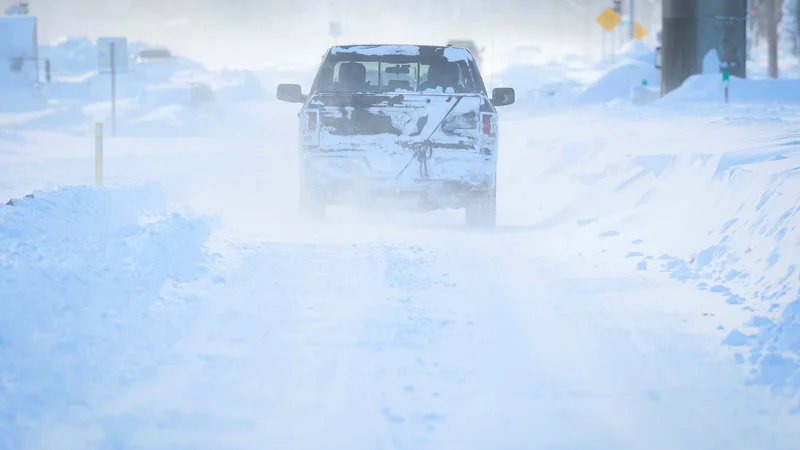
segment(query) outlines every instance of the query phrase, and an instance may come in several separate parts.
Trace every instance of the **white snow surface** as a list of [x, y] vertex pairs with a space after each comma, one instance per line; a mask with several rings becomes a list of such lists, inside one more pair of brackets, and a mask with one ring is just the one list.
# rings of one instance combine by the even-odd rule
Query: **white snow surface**
[[[220, 132], [218, 123], [227, 125], [229, 115], [234, 121], [243, 119], [235, 112], [228, 111], [230, 106], [245, 103], [272, 101], [275, 87], [268, 89], [257, 73], [243, 70], [207, 70], [201, 63], [178, 57], [162, 63], [140, 64], [135, 63], [136, 52], [150, 45], [132, 41], [129, 46], [129, 71], [116, 73], [115, 86], [118, 135], [157, 136]], [[40, 46], [40, 58], [51, 60], [52, 82], [44, 85], [38, 90], [32, 87], [6, 86], [0, 79], [0, 112], [38, 112], [52, 118], [48, 120], [49, 129], [72, 133], [93, 129], [95, 121], [111, 122], [111, 74], [97, 71], [97, 48], [94, 41], [80, 37], [65, 37], [49, 45]], [[198, 115], [206, 117], [208, 112], [194, 107], [188, 96], [172, 95], [160, 102], [141, 102], [143, 94], [156, 90], [163, 92], [181, 92], [198, 83], [204, 84], [212, 89], [218, 108], [212, 119], [198, 119]], [[160, 119], [169, 116], [167, 122]]]
[[[413, 45], [355, 45], [351, 46], [334, 46], [331, 50], [332, 55], [342, 53], [347, 54], [374, 55], [397, 55], [416, 56], [420, 54], [419, 46]], [[469, 61], [474, 59], [466, 49], [458, 47], [444, 48], [443, 56], [450, 62], [460, 61]]]
[[[494, 81], [526, 80], [525, 73], [547, 75], [528, 81], [518, 104], [501, 110], [497, 230], [466, 230], [461, 212], [375, 214], [334, 207], [325, 225], [306, 224], [295, 216], [297, 105], [269, 101], [231, 102], [202, 113], [167, 104], [148, 112], [123, 102], [120, 114], [132, 114], [117, 137], [105, 140], [105, 188], [92, 189], [94, 148], [91, 119], [104, 115], [103, 105], [85, 100], [26, 113], [0, 113], [0, 199], [14, 198], [13, 205], [0, 206], [0, 448], [19, 449], [328, 449], [540, 448], [545, 449], [796, 449], [800, 438], [800, 177], [800, 108], [791, 96], [794, 80], [731, 80], [731, 105], [716, 100], [721, 76], [700, 75], [664, 99], [639, 107], [628, 98], [644, 61], [631, 58], [603, 67], [571, 58], [505, 70]], [[300, 68], [282, 68], [262, 75], [275, 82], [307, 82], [312, 74]]]
[[350, 46], [336, 46], [331, 49], [331, 54], [337, 54], [341, 53], [348, 54], [354, 53], [354, 54], [378, 56], [385, 55], [398, 55], [415, 56], [419, 55], [419, 46], [413, 45], [354, 45]]
[[721, 61], [718, 53], [716, 49], [712, 49], [707, 52], [703, 59], [702, 74], [719, 74], [721, 71]]

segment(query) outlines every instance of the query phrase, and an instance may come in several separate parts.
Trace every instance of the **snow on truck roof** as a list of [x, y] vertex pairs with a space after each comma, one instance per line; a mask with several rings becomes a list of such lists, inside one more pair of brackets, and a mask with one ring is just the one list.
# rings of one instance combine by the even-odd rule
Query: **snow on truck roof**
[[474, 59], [470, 52], [462, 47], [419, 45], [349, 45], [345, 46], [335, 46], [331, 48], [330, 54], [348, 54], [368, 56], [419, 56], [424, 53], [435, 53], [438, 49], [447, 60], [452, 62], [461, 61], [470, 61]]

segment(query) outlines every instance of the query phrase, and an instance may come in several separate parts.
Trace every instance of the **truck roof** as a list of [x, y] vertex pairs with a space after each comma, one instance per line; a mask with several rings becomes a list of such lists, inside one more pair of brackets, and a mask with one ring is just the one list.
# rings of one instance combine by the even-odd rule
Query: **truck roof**
[[470, 61], [474, 59], [470, 52], [466, 49], [462, 47], [434, 45], [398, 45], [382, 44], [374, 45], [343, 45], [331, 47], [330, 53], [334, 55], [351, 54], [355, 56], [364, 56], [368, 57], [383, 56], [418, 56], [440, 54], [450, 61]]

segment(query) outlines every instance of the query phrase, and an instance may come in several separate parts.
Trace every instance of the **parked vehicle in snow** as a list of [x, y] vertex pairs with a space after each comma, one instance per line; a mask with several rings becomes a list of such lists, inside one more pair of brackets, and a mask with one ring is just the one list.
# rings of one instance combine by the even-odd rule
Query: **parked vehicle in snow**
[[174, 83], [154, 84], [145, 86], [139, 93], [137, 97], [137, 102], [141, 105], [150, 108], [156, 108], [168, 105], [175, 105], [197, 109], [209, 107], [215, 103], [215, 98], [214, 93], [211, 87], [205, 83], [193, 82], [188, 83]]
[[496, 177], [498, 150], [498, 117], [496, 107], [512, 104], [516, 99], [512, 88], [496, 88], [489, 97], [474, 58], [466, 49], [446, 46], [353, 45], [332, 47], [325, 54], [308, 95], [303, 94], [298, 84], [280, 84], [277, 90], [278, 100], [303, 104], [300, 112], [299, 143], [301, 158], [300, 209], [318, 217], [324, 216], [327, 205], [357, 201], [373, 205], [380, 199], [407, 200], [406, 206], [424, 210], [465, 207], [467, 223], [472, 226], [492, 227], [495, 223]]
[[138, 64], [148, 64], [170, 62], [174, 61], [175, 58], [169, 50], [165, 48], [152, 48], [139, 51], [135, 58], [135, 62]]

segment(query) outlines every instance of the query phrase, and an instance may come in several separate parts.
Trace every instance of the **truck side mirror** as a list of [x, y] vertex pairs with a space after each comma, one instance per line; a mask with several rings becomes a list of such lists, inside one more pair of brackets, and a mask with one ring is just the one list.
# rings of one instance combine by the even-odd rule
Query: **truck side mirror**
[[304, 103], [307, 97], [306, 95], [302, 94], [301, 86], [297, 84], [279, 84], [277, 88], [277, 98], [282, 101], [293, 103]]
[[512, 105], [515, 101], [515, 92], [513, 88], [495, 88], [492, 92], [492, 104], [497, 107], [501, 106]]

